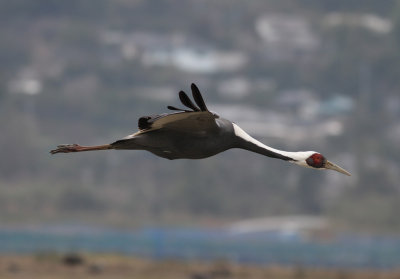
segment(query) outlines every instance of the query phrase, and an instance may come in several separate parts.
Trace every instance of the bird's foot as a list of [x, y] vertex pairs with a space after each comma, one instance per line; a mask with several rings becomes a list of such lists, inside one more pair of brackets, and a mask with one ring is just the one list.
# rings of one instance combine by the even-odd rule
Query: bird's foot
[[58, 145], [56, 149], [50, 151], [51, 154], [64, 153], [76, 152], [80, 151], [81, 147], [80, 145], [76, 144], [66, 144], [64, 145]]

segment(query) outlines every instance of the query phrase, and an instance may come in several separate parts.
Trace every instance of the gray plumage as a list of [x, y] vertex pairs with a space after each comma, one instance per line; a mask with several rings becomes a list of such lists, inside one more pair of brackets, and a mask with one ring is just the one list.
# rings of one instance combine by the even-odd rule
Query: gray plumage
[[139, 131], [133, 135], [121, 140], [119, 140], [111, 144], [114, 149], [126, 149], [147, 150], [161, 157], [169, 159], [178, 159], [182, 158], [191, 159], [199, 159], [209, 157], [234, 147], [234, 142], [230, 141], [233, 133], [233, 127], [231, 123], [224, 119], [216, 118], [211, 112], [180, 112], [182, 113], [169, 114], [155, 121], [148, 129]]
[[193, 110], [180, 109], [180, 112], [150, 116], [141, 117], [139, 120], [139, 132], [111, 144], [114, 149], [146, 150], [158, 156], [169, 159], [200, 159], [212, 156], [229, 149], [241, 147], [242, 142], [240, 138], [236, 137], [232, 122], [220, 117], [216, 114], [209, 111], [199, 90], [195, 84], [191, 84], [192, 94], [197, 106], [193, 103], [185, 92], [179, 91], [179, 97], [183, 105]]
[[194, 104], [184, 91], [179, 91], [179, 100], [189, 109], [183, 109], [168, 105], [168, 108], [177, 112], [140, 117], [138, 121], [139, 131], [133, 134], [112, 143], [98, 146], [60, 145], [56, 149], [49, 151], [53, 154], [111, 149], [122, 150], [145, 150], [163, 158], [172, 159], [200, 159], [212, 156], [232, 148], [241, 148], [270, 157], [285, 160], [302, 166], [320, 169], [333, 169], [345, 174], [350, 175], [347, 171], [328, 161], [319, 153], [312, 151], [291, 152], [279, 150], [265, 145], [250, 136], [238, 126], [230, 121], [219, 116], [208, 109], [200, 92], [196, 85], [192, 83], [191, 87]]

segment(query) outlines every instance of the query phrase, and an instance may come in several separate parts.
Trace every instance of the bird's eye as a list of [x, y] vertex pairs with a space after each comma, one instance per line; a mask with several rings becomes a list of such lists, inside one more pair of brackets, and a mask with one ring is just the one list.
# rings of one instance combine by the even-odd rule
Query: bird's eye
[[306, 159], [306, 163], [311, 167], [316, 168], [320, 168], [324, 167], [326, 160], [324, 156], [318, 153], [315, 153]]

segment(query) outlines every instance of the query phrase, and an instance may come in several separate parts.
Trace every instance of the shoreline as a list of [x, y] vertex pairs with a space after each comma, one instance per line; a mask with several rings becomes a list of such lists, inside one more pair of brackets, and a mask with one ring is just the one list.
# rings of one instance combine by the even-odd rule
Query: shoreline
[[191, 279], [232, 278], [265, 278], [286, 279], [290, 278], [331, 279], [341, 278], [352, 279], [370, 279], [374, 278], [387, 279], [400, 279], [400, 269], [386, 270], [362, 269], [308, 268], [300, 266], [287, 267], [283, 266], [262, 266], [246, 264], [237, 264], [222, 260], [207, 262], [171, 260], [152, 260], [119, 254], [108, 254], [92, 253], [72, 254], [40, 253], [30, 255], [4, 254], [0, 255], [0, 278], [49, 278], [58, 279], [75, 277], [80, 279], [91, 278], [108, 278], [171, 279], [178, 279], [182, 278]]

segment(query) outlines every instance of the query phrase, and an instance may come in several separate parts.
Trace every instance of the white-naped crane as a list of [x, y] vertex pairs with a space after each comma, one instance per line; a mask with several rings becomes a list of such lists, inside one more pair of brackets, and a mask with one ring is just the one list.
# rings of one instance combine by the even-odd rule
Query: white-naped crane
[[50, 154], [115, 149], [120, 150], [146, 150], [158, 156], [169, 159], [200, 159], [212, 156], [232, 148], [240, 148], [261, 154], [270, 157], [284, 160], [305, 167], [317, 169], [331, 169], [350, 176], [349, 172], [329, 161], [320, 153], [313, 151], [292, 152], [279, 150], [265, 145], [249, 135], [236, 124], [209, 111], [197, 86], [192, 83], [191, 88], [195, 104], [184, 91], [179, 91], [179, 97], [182, 103], [188, 109], [182, 109], [171, 106], [167, 107], [176, 112], [140, 117], [138, 123], [139, 131], [133, 134], [109, 144], [94, 146], [83, 146], [76, 144], [59, 145], [56, 149], [50, 151]]

